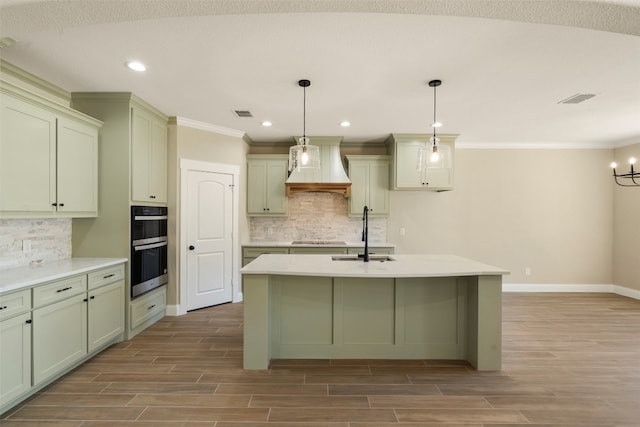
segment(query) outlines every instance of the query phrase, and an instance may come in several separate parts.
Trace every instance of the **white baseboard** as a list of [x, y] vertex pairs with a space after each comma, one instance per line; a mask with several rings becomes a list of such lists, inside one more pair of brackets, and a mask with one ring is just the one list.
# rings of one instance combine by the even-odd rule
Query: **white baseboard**
[[611, 284], [515, 284], [503, 283], [503, 292], [579, 292], [602, 293], [612, 293], [640, 300], [640, 290], [637, 290]]
[[179, 306], [177, 305], [168, 305], [166, 306], [166, 310], [165, 312], [166, 316], [176, 316], [180, 315], [179, 312]]

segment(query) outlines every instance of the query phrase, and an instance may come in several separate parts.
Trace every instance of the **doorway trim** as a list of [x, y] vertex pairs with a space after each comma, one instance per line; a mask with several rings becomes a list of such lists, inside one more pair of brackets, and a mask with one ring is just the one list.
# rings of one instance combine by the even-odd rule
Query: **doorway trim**
[[187, 313], [186, 297], [187, 293], [187, 272], [186, 267], [187, 250], [187, 217], [186, 213], [187, 205], [187, 188], [188, 182], [187, 175], [188, 171], [198, 171], [232, 175], [233, 179], [232, 196], [232, 206], [233, 210], [232, 223], [232, 303], [242, 301], [239, 272], [240, 266], [240, 251], [238, 221], [239, 209], [239, 183], [240, 167], [233, 165], [200, 161], [180, 158], [180, 205], [177, 211], [178, 217], [176, 222], [179, 226], [177, 252], [177, 268], [178, 272], [176, 276], [179, 280], [176, 311], [176, 315], [182, 315]]

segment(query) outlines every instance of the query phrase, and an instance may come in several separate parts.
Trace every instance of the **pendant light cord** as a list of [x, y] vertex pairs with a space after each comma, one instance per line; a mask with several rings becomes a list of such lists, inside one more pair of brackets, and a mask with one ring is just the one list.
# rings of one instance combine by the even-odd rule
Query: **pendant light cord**
[[433, 136], [435, 140], [436, 134], [436, 127], [434, 126], [436, 122], [436, 87], [438, 87], [434, 85], [434, 106], [433, 111], [434, 109], [433, 127]]
[[303, 137], [306, 137], [306, 86], [303, 86]]

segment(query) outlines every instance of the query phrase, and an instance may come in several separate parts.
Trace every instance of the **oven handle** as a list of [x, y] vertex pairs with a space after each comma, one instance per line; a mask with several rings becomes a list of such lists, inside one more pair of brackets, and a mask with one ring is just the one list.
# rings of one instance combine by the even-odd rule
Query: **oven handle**
[[138, 221], [139, 220], [145, 221], [148, 220], [167, 220], [169, 216], [165, 215], [160, 215], [162, 216], [134, 216], [134, 220]]
[[139, 251], [156, 248], [164, 246], [167, 246], [167, 241], [153, 244], [137, 246], [134, 246], [134, 251]]
[[137, 215], [132, 218], [136, 220], [137, 221], [155, 221], [161, 219], [166, 219], [169, 217], [166, 215], [147, 215], [149, 216], [141, 215]]

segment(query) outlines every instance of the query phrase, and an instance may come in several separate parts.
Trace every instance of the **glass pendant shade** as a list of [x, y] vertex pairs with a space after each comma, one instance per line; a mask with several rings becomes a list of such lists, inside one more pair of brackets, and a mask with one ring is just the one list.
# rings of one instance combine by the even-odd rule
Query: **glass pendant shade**
[[310, 168], [308, 169], [320, 168], [320, 157], [319, 146], [308, 145], [309, 138], [305, 137], [301, 137], [296, 145], [290, 147], [289, 156], [289, 171], [299, 171], [302, 169]]

